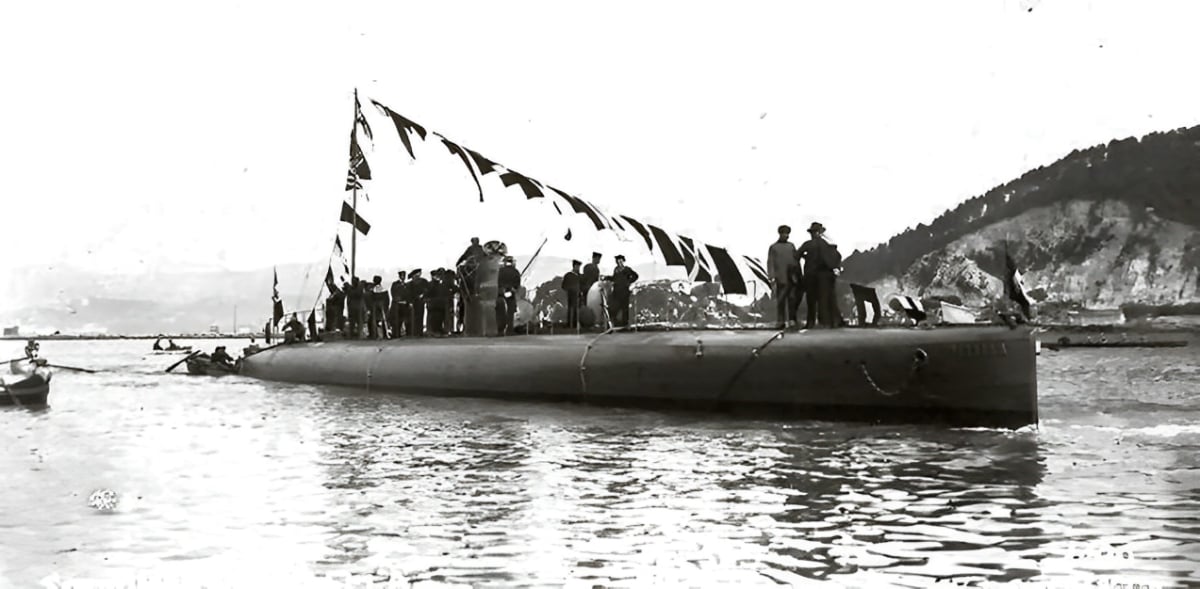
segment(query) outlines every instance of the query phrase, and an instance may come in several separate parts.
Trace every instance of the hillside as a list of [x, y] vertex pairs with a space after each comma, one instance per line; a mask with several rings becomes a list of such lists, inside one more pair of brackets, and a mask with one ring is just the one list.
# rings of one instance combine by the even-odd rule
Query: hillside
[[1005, 242], [1025, 277], [1026, 285], [1038, 300], [1080, 304], [1095, 308], [1134, 304], [1180, 304], [1200, 300], [1200, 126], [1116, 141], [1069, 154], [1054, 164], [1036, 169], [944, 213], [928, 225], [921, 224], [866, 252], [855, 252], [845, 260], [845, 280], [875, 285], [882, 293], [902, 292], [924, 296], [957, 294], [969, 305], [981, 305], [1003, 293]]

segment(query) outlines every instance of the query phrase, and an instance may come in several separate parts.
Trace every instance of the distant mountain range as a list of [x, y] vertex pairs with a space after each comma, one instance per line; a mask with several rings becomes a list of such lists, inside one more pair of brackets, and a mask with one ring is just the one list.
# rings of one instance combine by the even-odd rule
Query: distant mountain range
[[[852, 282], [874, 285], [882, 297], [894, 292], [923, 297], [956, 297], [967, 305], [984, 306], [1003, 295], [1005, 247], [1012, 254], [1037, 302], [1103, 308], [1131, 305], [1181, 305], [1200, 301], [1200, 126], [1120, 140], [1073, 152], [1049, 166], [1040, 167], [949, 210], [930, 223], [918, 225], [865, 252], [854, 252], [846, 258], [842, 287]], [[225, 332], [232, 331], [236, 306], [238, 326], [259, 328], [270, 315], [272, 270], [160, 272], [124, 275], [101, 274], [69, 267], [28, 267], [12, 274], [16, 279], [0, 284], [0, 326], [18, 326], [25, 332], [153, 334], [204, 332], [214, 323]], [[280, 289], [287, 311], [311, 308], [324, 275], [324, 263], [278, 265]], [[665, 316], [683, 313], [679, 304], [704, 304], [720, 317], [742, 316], [701, 293], [687, 292], [681, 299], [647, 305]], [[570, 259], [543, 256], [531, 267], [524, 284], [538, 286], [570, 269]], [[664, 266], [635, 266], [645, 283], [671, 277]], [[359, 268], [360, 276], [382, 275], [390, 285], [395, 269]], [[678, 294], [676, 287], [659, 285], [647, 292], [647, 302], [668, 291]]]

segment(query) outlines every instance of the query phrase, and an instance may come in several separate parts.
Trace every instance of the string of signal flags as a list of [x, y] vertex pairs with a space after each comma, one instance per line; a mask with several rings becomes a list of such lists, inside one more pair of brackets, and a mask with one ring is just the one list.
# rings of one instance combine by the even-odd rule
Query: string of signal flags
[[[684, 267], [692, 282], [711, 282], [719, 280], [725, 294], [748, 294], [748, 289], [739, 262], [727, 249], [699, 242], [687, 236], [671, 233], [655, 225], [643, 222], [631, 216], [608, 214], [595, 204], [518, 172], [417, 123], [375, 100], [369, 102], [391, 121], [409, 157], [416, 161], [415, 139], [438, 141], [465, 166], [478, 190], [479, 202], [485, 202], [486, 194], [484, 179], [494, 174], [506, 188], [518, 185], [527, 199], [548, 198], [558, 214], [563, 217], [570, 212], [587, 217], [596, 231], [611, 231], [625, 237], [638, 237], [651, 253], [658, 255], [667, 266]], [[358, 139], [359, 128], [368, 139], [373, 140], [374, 133], [364, 115], [356, 90], [354, 104], [354, 120], [351, 132], [346, 190], [363, 189], [362, 180], [371, 180], [371, 171]], [[348, 203], [343, 201], [340, 218], [365, 236], [370, 230], [370, 224]], [[740, 264], [762, 283], [768, 283], [767, 274], [760, 259], [749, 256], [740, 256]], [[573, 236], [569, 228], [562, 239], [571, 240]]]

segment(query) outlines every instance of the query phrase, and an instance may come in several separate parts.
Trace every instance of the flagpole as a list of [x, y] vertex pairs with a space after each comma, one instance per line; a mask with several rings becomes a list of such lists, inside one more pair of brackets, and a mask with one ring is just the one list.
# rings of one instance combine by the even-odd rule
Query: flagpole
[[[351, 280], [356, 274], [356, 238], [358, 230], [357, 226], [357, 222], [352, 225], [351, 238]], [[353, 203], [352, 206], [356, 216], [355, 221], [357, 220], [357, 188], [354, 188], [352, 198]]]

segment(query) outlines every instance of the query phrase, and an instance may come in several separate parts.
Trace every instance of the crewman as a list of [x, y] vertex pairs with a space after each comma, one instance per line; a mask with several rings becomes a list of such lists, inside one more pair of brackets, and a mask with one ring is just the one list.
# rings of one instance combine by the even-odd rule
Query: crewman
[[456, 319], [460, 321], [462, 319], [457, 315], [461, 312], [456, 304], [456, 299], [461, 305], [461, 289], [459, 288], [456, 273], [443, 267], [442, 272], [442, 276], [446, 291], [444, 296], [446, 308], [445, 315], [445, 323], [443, 332], [448, 335], [453, 335], [456, 331]]
[[797, 296], [799, 284], [793, 284], [795, 270], [799, 265], [796, 249], [789, 239], [791, 230], [788, 225], [779, 225], [778, 230], [778, 239], [769, 247], [767, 259], [767, 267], [777, 311], [777, 327], [784, 330], [795, 321], [795, 307], [791, 302], [793, 298]]
[[346, 299], [346, 294], [344, 290], [340, 289], [331, 292], [326, 300], [326, 316], [325, 314], [326, 332], [343, 331], [344, 314], [344, 310]]
[[811, 238], [803, 243], [798, 250], [798, 256], [804, 260], [803, 274], [807, 300], [807, 313], [805, 329], [811, 329], [818, 324], [824, 328], [832, 328], [840, 326], [841, 320], [834, 295], [836, 277], [841, 271], [841, 256], [835, 244], [829, 242], [825, 236], [825, 228], [820, 222], [813, 222], [808, 229]]
[[505, 256], [497, 277], [498, 290], [496, 304], [496, 319], [498, 335], [503, 336], [511, 334], [513, 329], [516, 310], [516, 302], [521, 280], [520, 272], [515, 268], [515, 259], [511, 256]]
[[434, 335], [444, 335], [445, 315], [447, 310], [446, 295], [448, 294], [442, 268], [431, 270], [431, 278], [426, 295], [428, 316], [428, 331]]
[[624, 255], [617, 255], [615, 259], [616, 265], [610, 279], [613, 285], [611, 302], [609, 306], [614, 326], [619, 327], [628, 326], [630, 321], [629, 312], [632, 284], [638, 280], [639, 276], [633, 269], [624, 265], [625, 259]]
[[598, 252], [593, 252], [592, 257], [592, 261], [584, 266], [582, 276], [581, 274], [580, 289], [581, 301], [586, 305], [586, 298], [590, 289], [595, 282], [599, 281], [600, 275], [599, 264], [603, 255]]
[[349, 329], [347, 336], [352, 339], [356, 339], [361, 338], [365, 307], [362, 285], [357, 277], [352, 277], [346, 294]]
[[397, 276], [399, 277], [390, 285], [391, 305], [389, 316], [391, 324], [391, 335], [392, 339], [398, 339], [407, 331], [402, 327], [405, 325], [408, 314], [407, 292], [408, 288], [405, 271], [398, 271]]
[[465, 289], [468, 295], [473, 296], [477, 293], [477, 284], [476, 271], [480, 262], [483, 260], [486, 255], [485, 251], [479, 242], [479, 237], [471, 237], [471, 244], [460, 257], [455, 265], [458, 272], [462, 275]]
[[37, 358], [39, 354], [40, 349], [40, 345], [33, 339], [27, 340], [27, 344], [24, 351], [27, 359], [32, 360]]
[[409, 333], [418, 336], [424, 335], [425, 310], [427, 291], [429, 287], [429, 281], [422, 277], [422, 269], [415, 269], [409, 272], [410, 279], [408, 283], [409, 304], [410, 308], [409, 319]]
[[376, 339], [388, 339], [388, 324], [387, 317], [390, 300], [388, 288], [383, 285], [381, 276], [375, 275], [373, 278], [373, 284], [371, 296], [372, 306], [372, 325], [374, 329]]
[[567, 329], [579, 328], [579, 311], [581, 299], [581, 282], [580, 271], [581, 261], [577, 260], [572, 260], [572, 270], [566, 273], [563, 278], [561, 283], [561, 287], [566, 297], [567, 319]]

